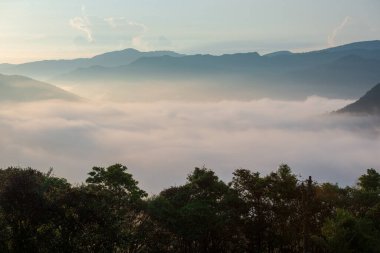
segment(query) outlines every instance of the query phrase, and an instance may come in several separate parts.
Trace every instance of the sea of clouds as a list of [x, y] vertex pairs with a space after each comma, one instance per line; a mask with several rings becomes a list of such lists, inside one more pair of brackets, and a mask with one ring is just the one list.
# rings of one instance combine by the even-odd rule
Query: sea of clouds
[[45, 101], [26, 103], [0, 103], [0, 167], [5, 168], [11, 166], [32, 167], [46, 172], [52, 166], [56, 176], [67, 177], [71, 183], [82, 183], [93, 166], [107, 166], [118, 162], [126, 165], [142, 187], [150, 193], [156, 193], [167, 187], [184, 183], [187, 175], [196, 167], [204, 166], [213, 170], [224, 180], [229, 181], [235, 168], [245, 168], [266, 174], [274, 170], [282, 163], [288, 163], [295, 173], [304, 178], [311, 175], [320, 182], [328, 181], [350, 186], [368, 168], [380, 168], [380, 121], [378, 117], [357, 117], [328, 114], [353, 101], [328, 99], [312, 96], [303, 101], [279, 101], [267, 99], [247, 101], [193, 102], [161, 101], [157, 102], [135, 103]]

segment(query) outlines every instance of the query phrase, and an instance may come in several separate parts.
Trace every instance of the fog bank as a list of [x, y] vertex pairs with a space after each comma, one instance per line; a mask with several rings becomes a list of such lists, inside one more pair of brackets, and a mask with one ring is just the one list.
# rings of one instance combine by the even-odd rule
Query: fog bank
[[379, 168], [380, 133], [379, 118], [362, 117], [330, 116], [326, 113], [340, 108], [353, 101], [328, 99], [319, 97], [310, 97], [304, 101], [279, 101], [264, 99], [251, 101], [189, 102], [110, 103], [48, 101], [29, 103], [0, 103], [0, 148], [0, 165], [3, 169], [8, 166], [28, 166], [45, 171], [53, 166], [55, 175], [66, 177], [72, 182], [82, 182], [92, 166], [106, 166], [115, 163], [121, 163], [127, 166], [144, 189], [151, 193], [157, 193], [164, 188], [183, 183], [187, 174], [196, 166], [205, 166], [214, 170], [222, 179], [229, 180], [233, 171], [238, 168], [257, 170], [265, 174], [276, 169], [280, 163], [287, 163], [293, 168], [294, 172], [305, 177], [311, 175], [321, 181], [326, 180], [343, 184], [353, 184], [356, 178], [371, 167]]

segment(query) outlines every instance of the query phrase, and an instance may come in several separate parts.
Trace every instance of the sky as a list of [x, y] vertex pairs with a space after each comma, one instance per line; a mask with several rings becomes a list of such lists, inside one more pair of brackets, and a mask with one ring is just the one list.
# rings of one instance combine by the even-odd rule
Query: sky
[[380, 1], [376, 0], [260, 0], [195, 0], [189, 1], [167, 0], [138, 0], [132, 1], [114, 0], [0, 0], [0, 62], [18, 63], [36, 60], [87, 57], [105, 52], [129, 48], [135, 48], [142, 51], [159, 50], [171, 50], [187, 54], [202, 53], [218, 54], [253, 51], [264, 53], [282, 50], [289, 50], [298, 52], [324, 48], [356, 41], [380, 39], [380, 17], [377, 12], [380, 8]]

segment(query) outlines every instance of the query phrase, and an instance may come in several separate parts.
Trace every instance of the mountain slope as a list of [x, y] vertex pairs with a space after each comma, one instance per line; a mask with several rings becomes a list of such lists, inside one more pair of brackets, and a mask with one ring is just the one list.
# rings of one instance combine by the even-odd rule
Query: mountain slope
[[79, 97], [52, 85], [34, 80], [23, 76], [9, 76], [0, 74], [0, 102], [5, 101], [15, 101], [19, 102], [26, 101], [33, 101], [51, 99], [57, 99], [74, 101], [75, 100], [79, 100]]
[[348, 44], [330, 48], [324, 50], [324, 51], [333, 52], [343, 51], [350, 50], [358, 50], [356, 49], [363, 50], [380, 50], [380, 41], [378, 40], [374, 40], [372, 41], [368, 41], [356, 42]]
[[355, 102], [345, 107], [338, 111], [336, 112], [341, 113], [362, 114], [376, 114], [380, 115], [380, 83], [379, 83], [358, 100]]

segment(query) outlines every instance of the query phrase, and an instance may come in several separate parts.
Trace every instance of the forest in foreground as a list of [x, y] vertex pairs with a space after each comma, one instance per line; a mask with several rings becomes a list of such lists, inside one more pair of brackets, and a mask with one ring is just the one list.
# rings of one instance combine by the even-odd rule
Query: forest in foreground
[[71, 185], [66, 179], [55, 177], [51, 171], [44, 173], [31, 168], [10, 168], [0, 170], [0, 252], [191, 252], [269, 252], [380, 252], [380, 174], [374, 169], [370, 169], [357, 179], [357, 184], [351, 187], [341, 187], [337, 184], [316, 182], [310, 177], [305, 180], [294, 174], [289, 166], [282, 164], [276, 171], [264, 176], [258, 173], [243, 169], [234, 170], [231, 182], [225, 183], [211, 170], [204, 168], [196, 168], [188, 175], [185, 185], [170, 187], [153, 196], [149, 196], [144, 190], [139, 188], [138, 183], [123, 165], [117, 164], [105, 168], [95, 167], [89, 172], [86, 182], [80, 185]]

